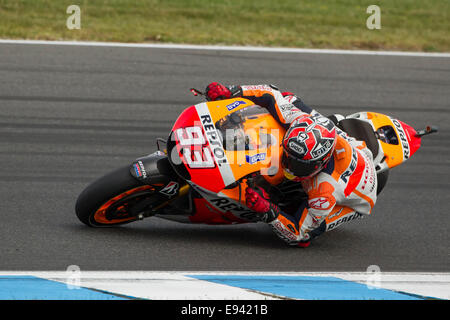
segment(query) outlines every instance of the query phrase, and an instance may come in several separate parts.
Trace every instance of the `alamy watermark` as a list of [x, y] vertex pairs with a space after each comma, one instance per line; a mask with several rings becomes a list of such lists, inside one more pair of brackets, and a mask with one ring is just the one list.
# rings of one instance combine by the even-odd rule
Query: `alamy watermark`
[[[230, 164], [236, 164], [240, 166], [247, 164], [254, 165], [258, 163], [262, 165], [261, 172], [262, 175], [272, 175], [277, 172], [280, 158], [280, 141], [281, 134], [279, 129], [260, 129], [238, 127], [217, 129], [213, 124], [210, 116], [204, 116], [204, 121], [195, 121], [193, 126], [176, 129], [171, 136], [171, 142], [179, 144], [179, 149], [173, 147], [169, 156], [173, 164], [178, 165], [184, 163], [191, 169], [203, 169], [219, 167]], [[235, 152], [225, 152], [230, 150]]]
[[[66, 13], [71, 15], [66, 19], [66, 25], [69, 30], [77, 30], [81, 29], [81, 8], [77, 5], [71, 5], [66, 8]], [[366, 27], [370, 30], [381, 29], [381, 8], [377, 5], [371, 5], [366, 8], [366, 13], [370, 14], [366, 21]]]
[[366, 282], [366, 286], [370, 289], [379, 289], [381, 282], [381, 270], [379, 266], [377, 265], [369, 265], [366, 271], [367, 275]]
[[371, 14], [367, 19], [366, 22], [366, 26], [369, 30], [380, 29], [381, 29], [381, 10], [379, 6], [375, 5], [371, 5], [367, 7], [366, 12], [366, 13]]
[[75, 265], [71, 265], [67, 267], [66, 272], [66, 285], [69, 290], [78, 289], [82, 288], [81, 287], [81, 271], [79, 266]]
[[80, 29], [81, 29], [81, 10], [79, 6], [77, 5], [71, 5], [67, 7], [66, 12], [66, 13], [71, 15], [66, 19], [66, 25], [69, 30]]

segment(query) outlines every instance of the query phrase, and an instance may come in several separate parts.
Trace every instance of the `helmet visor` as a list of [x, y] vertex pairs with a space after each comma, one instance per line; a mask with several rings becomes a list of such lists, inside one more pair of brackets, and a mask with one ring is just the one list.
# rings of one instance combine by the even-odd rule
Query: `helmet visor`
[[308, 177], [318, 172], [322, 169], [323, 163], [321, 160], [316, 161], [312, 162], [307, 162], [303, 161], [284, 152], [283, 155], [282, 162], [283, 166], [289, 170], [292, 174], [298, 177]]

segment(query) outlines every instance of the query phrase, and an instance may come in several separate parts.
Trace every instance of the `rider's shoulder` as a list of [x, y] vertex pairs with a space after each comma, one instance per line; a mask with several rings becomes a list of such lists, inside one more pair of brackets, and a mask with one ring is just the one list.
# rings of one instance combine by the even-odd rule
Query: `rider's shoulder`
[[337, 139], [335, 149], [331, 158], [327, 165], [321, 173], [328, 176], [332, 177], [337, 183], [341, 177], [348, 169], [351, 165], [352, 161], [355, 156], [355, 152], [354, 147], [344, 138], [338, 135]]

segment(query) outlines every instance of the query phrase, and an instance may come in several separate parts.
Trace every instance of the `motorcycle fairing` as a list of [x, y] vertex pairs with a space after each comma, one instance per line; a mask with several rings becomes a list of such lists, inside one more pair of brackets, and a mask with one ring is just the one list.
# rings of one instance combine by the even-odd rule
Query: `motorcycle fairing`
[[178, 178], [171, 169], [170, 163], [168, 162], [167, 157], [163, 152], [158, 151], [143, 157], [138, 158], [131, 164], [130, 169], [130, 173], [133, 177], [142, 182], [146, 184], [152, 184], [156, 183], [167, 184], [172, 180], [176, 181]]
[[[234, 183], [234, 178], [226, 168], [226, 162], [218, 162], [218, 159], [212, 154], [215, 148], [218, 155], [222, 149], [220, 141], [213, 146], [208, 138], [206, 138], [206, 131], [203, 126], [202, 120], [206, 123], [200, 116], [197, 111], [196, 106], [191, 106], [182, 113], [174, 124], [168, 143], [168, 157], [174, 168], [177, 173], [187, 180], [196, 183], [201, 183], [206, 180], [213, 190], [224, 188], [231, 179]], [[224, 167], [223, 174], [219, 168]], [[216, 142], [218, 138], [212, 137]], [[214, 131], [209, 135], [215, 135]], [[209, 129], [213, 127], [206, 127]]]
[[[187, 217], [191, 223], [228, 224], [257, 221], [256, 215], [246, 207], [243, 192], [247, 186], [245, 177], [254, 172], [270, 172], [263, 177], [271, 184], [276, 185], [283, 179], [283, 173], [280, 169], [279, 159], [273, 160], [281, 154], [281, 142], [285, 131], [266, 110], [245, 99], [237, 98], [226, 100], [201, 103], [188, 108], [180, 115], [172, 129], [168, 144], [168, 156], [176, 172], [180, 175], [200, 194], [201, 198], [194, 198], [195, 214]], [[411, 127], [400, 121], [382, 114], [369, 112], [361, 112], [347, 117], [367, 122], [370, 126], [368, 132], [376, 137], [379, 153], [375, 155], [380, 171], [396, 166], [407, 160], [420, 146], [420, 138]], [[227, 130], [231, 130], [231, 137], [227, 134]], [[235, 141], [242, 141], [241, 145]]]
[[[221, 193], [214, 193], [194, 185], [195, 190], [203, 197], [199, 199], [194, 199], [196, 210], [196, 214], [188, 218], [194, 223], [198, 222], [212, 224], [231, 224], [251, 222], [257, 222], [259, 220], [255, 212], [246, 207], [245, 204], [236, 199], [220, 192]], [[239, 190], [245, 190], [245, 185]]]
[[345, 118], [356, 118], [367, 122], [371, 125], [379, 143], [379, 149], [382, 151], [378, 155], [374, 155], [374, 161], [377, 166], [378, 164], [377, 171], [380, 172], [392, 168], [399, 165], [410, 158], [420, 147], [421, 143], [421, 139], [414, 128], [399, 120], [380, 113], [370, 112], [360, 112], [348, 116]]
[[[266, 110], [245, 99], [237, 98], [225, 100], [200, 103], [184, 110], [175, 123], [168, 141], [168, 156], [176, 172], [190, 182], [212, 192], [217, 193], [244, 177], [252, 173], [261, 171], [270, 178], [277, 177], [283, 173], [280, 169], [281, 142], [285, 131], [270, 115]], [[230, 131], [232, 143], [228, 140]], [[237, 139], [243, 143], [236, 143]]]

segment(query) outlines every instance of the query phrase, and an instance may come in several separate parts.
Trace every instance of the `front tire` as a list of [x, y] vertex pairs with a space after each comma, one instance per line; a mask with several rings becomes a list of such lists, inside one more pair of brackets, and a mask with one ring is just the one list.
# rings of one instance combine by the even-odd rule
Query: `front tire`
[[130, 208], [141, 201], [155, 196], [155, 186], [148, 185], [144, 184], [130, 175], [130, 166], [125, 166], [109, 173], [95, 181], [83, 190], [77, 200], [75, 208], [76, 214], [80, 221], [89, 226], [94, 227], [110, 227], [124, 224], [132, 222], [138, 219], [137, 215], [130, 212]]

